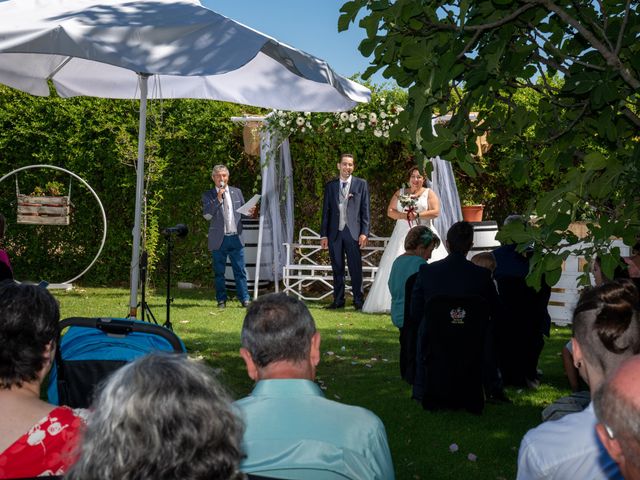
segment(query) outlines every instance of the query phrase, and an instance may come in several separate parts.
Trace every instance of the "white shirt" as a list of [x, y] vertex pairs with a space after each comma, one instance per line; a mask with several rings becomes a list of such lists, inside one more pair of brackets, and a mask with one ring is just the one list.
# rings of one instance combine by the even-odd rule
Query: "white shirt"
[[[226, 190], [223, 197], [223, 206], [224, 228], [225, 234], [233, 234], [237, 233], [232, 203], [230, 190], [228, 186], [226, 186]], [[216, 191], [219, 192], [221, 188], [216, 186]]]
[[527, 432], [521, 443], [518, 458], [517, 480], [542, 479], [566, 480], [571, 479], [597, 480], [604, 479], [623, 479], [618, 467], [608, 454], [596, 434], [595, 426], [597, 422], [592, 403], [584, 411], [567, 415], [555, 421], [548, 421]]

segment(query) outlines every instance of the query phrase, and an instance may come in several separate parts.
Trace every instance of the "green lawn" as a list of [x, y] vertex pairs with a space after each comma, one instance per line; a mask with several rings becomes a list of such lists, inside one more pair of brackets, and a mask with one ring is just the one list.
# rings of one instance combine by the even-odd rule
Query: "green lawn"
[[[544, 373], [542, 386], [536, 391], [508, 389], [508, 394], [514, 404], [487, 405], [483, 414], [479, 416], [457, 411], [432, 413], [423, 410], [420, 405], [410, 399], [410, 387], [399, 378], [398, 353], [398, 333], [387, 315], [367, 315], [348, 309], [338, 312], [323, 310], [320, 304], [308, 304], [322, 335], [322, 359], [318, 373], [318, 380], [328, 398], [368, 408], [380, 416], [386, 427], [398, 479], [515, 479], [517, 452], [520, 440], [526, 431], [540, 422], [541, 409], [555, 399], [570, 392], [563, 373], [560, 352], [570, 335], [569, 328], [552, 328], [552, 338], [547, 341], [539, 365]], [[191, 356], [202, 358], [219, 372], [223, 381], [236, 398], [246, 395], [253, 387], [238, 353], [244, 309], [232, 300], [224, 311], [216, 308], [213, 291], [208, 289], [173, 290], [175, 300], [170, 313], [175, 332], [182, 338]], [[53, 291], [60, 302], [62, 318], [73, 316], [100, 316], [123, 317], [128, 313], [128, 290], [100, 288], [77, 288], [70, 292]], [[158, 291], [147, 300], [159, 323], [164, 321], [166, 310], [164, 292]], [[460, 449], [455, 453], [450, 453], [449, 446], [455, 443]], [[468, 460], [469, 453], [475, 455], [475, 460]]]

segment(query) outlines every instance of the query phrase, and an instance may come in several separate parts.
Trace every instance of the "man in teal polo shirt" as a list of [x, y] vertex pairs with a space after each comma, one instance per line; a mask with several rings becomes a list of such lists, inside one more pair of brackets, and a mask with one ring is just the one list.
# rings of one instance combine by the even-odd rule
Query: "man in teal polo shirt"
[[246, 364], [249, 376], [257, 382], [251, 395], [235, 402], [246, 424], [242, 447], [246, 457], [241, 465], [241, 471], [284, 479], [326, 480], [347, 478], [389, 480], [395, 478], [384, 425], [377, 416], [364, 408], [346, 405], [326, 399], [321, 390], [313, 381], [320, 358], [320, 335], [306, 306], [298, 300], [282, 294], [270, 294], [261, 297], [250, 305], [242, 329], [242, 346], [240, 353]]

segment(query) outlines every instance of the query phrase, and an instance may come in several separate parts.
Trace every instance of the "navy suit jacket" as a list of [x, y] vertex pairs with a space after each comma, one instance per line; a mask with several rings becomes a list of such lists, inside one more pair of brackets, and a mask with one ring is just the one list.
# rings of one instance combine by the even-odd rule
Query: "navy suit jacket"
[[[551, 294], [551, 287], [546, 284], [546, 277], [543, 275], [541, 287], [538, 291], [526, 285], [526, 280], [529, 270], [529, 261], [526, 255], [517, 252], [515, 244], [507, 244], [493, 250], [493, 254], [496, 260], [496, 267], [494, 274], [501, 296], [502, 302], [510, 313], [515, 314], [521, 310], [523, 301], [527, 303], [525, 315], [529, 318], [538, 318], [542, 331], [546, 336], [550, 335], [551, 318], [547, 308]], [[522, 298], [509, 298], [510, 294], [505, 294], [505, 287], [511, 287], [506, 289], [512, 292], [516, 292], [527, 296]], [[520, 284], [515, 288], [515, 283]]]
[[[363, 179], [352, 176], [348, 195], [347, 212], [347, 225], [354, 240], [357, 241], [360, 235], [369, 236], [370, 214], [370, 200], [368, 186], [367, 182]], [[325, 187], [320, 235], [332, 240], [337, 237], [339, 230], [339, 203], [340, 179], [338, 178], [327, 183]]]
[[[224, 238], [224, 226], [223, 203], [219, 202], [217, 198], [217, 191], [215, 187], [205, 192], [202, 196], [203, 215], [211, 215], [208, 233], [208, 251], [219, 250]], [[243, 238], [239, 235], [242, 233], [242, 215], [236, 212], [236, 209], [242, 206], [245, 202], [241, 190], [235, 187], [228, 186], [226, 194], [231, 194], [232, 205], [234, 212], [234, 217], [237, 232], [240, 237], [241, 243]]]
[[502, 310], [497, 291], [489, 270], [478, 266], [469, 261], [461, 254], [452, 253], [443, 259], [429, 264], [421, 265], [413, 288], [411, 300], [411, 319], [419, 324], [422, 319], [426, 302], [435, 295], [479, 295], [487, 301], [491, 315], [494, 319], [501, 314]]

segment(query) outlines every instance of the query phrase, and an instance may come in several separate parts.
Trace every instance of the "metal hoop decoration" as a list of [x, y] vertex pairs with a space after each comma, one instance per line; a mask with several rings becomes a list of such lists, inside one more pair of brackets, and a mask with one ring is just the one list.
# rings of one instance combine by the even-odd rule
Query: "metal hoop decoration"
[[78, 275], [62, 283], [69, 284], [81, 277], [92, 267], [99, 257], [103, 249], [106, 240], [107, 230], [107, 222], [105, 210], [97, 194], [88, 183], [76, 174], [64, 168], [51, 165], [39, 164], [37, 165], [32, 165], [19, 168], [14, 170], [0, 178], [0, 183], [11, 176], [25, 170], [41, 168], [43, 169], [47, 168], [64, 172], [75, 178], [83, 184], [94, 196], [100, 208], [103, 221], [103, 234], [101, 243], [97, 253], [89, 265]]

